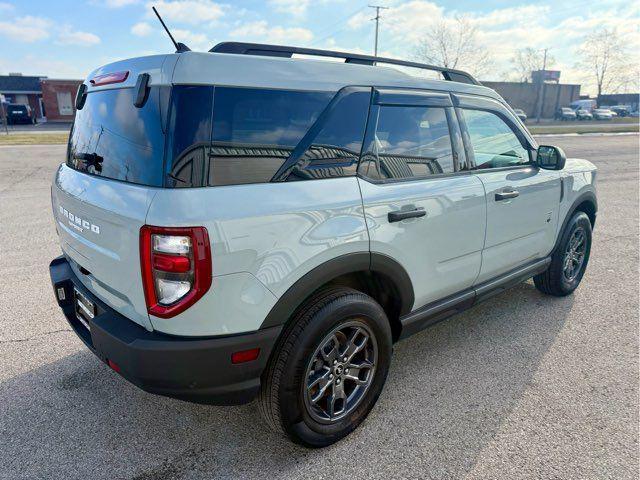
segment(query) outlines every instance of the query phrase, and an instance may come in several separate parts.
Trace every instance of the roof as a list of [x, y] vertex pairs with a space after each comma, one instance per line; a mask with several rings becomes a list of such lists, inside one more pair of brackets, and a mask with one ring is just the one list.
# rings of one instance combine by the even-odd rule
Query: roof
[[17, 93], [24, 92], [41, 92], [40, 80], [47, 77], [35, 76], [20, 76], [10, 75], [4, 76], [0, 75], [0, 92], [4, 93], [9, 92], [13, 92]]
[[186, 52], [179, 55], [173, 74], [173, 84], [206, 84], [268, 88], [285, 88], [318, 91], [337, 91], [345, 86], [370, 85], [380, 87], [391, 87], [414, 88], [479, 94], [499, 99], [500, 97], [492, 90], [482, 86], [443, 80], [432, 80], [411, 75], [396, 68], [384, 66], [376, 66], [301, 58], [289, 58], [219, 53]]

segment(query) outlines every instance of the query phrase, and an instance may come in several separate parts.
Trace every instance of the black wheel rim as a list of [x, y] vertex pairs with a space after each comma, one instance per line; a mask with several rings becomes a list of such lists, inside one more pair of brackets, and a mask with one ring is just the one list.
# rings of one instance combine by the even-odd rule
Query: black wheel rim
[[376, 338], [368, 326], [359, 320], [352, 320], [338, 326], [328, 333], [319, 344], [311, 358], [306, 369], [304, 391], [304, 402], [308, 413], [315, 420], [321, 423], [334, 423], [354, 411], [362, 401], [374, 378], [378, 353]]
[[563, 259], [563, 274], [566, 281], [570, 282], [575, 280], [578, 276], [584, 263], [587, 244], [587, 239], [586, 232], [583, 227], [579, 227], [574, 230], [569, 238]]

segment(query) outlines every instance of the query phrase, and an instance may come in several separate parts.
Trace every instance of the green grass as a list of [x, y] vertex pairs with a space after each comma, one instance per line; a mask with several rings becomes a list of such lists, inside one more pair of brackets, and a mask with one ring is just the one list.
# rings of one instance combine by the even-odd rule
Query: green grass
[[66, 144], [68, 140], [69, 134], [67, 133], [40, 133], [36, 134], [24, 133], [11, 133], [8, 135], [0, 130], [0, 145], [37, 145], [60, 144]]

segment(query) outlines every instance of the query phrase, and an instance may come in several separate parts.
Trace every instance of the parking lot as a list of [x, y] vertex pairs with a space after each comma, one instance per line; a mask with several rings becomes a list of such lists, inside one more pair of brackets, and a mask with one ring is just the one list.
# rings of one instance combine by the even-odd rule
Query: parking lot
[[327, 478], [588, 478], [632, 479], [638, 476], [638, 266], [639, 136], [635, 135], [540, 137], [538, 142], [563, 146], [568, 156], [591, 159], [598, 167], [599, 210], [589, 268], [579, 289], [569, 298], [544, 297], [528, 282], [396, 345], [388, 382], [378, 404], [363, 425], [348, 438], [325, 450], [305, 450], [266, 430], [255, 404], [239, 407], [214, 407], [190, 404], [144, 393], [101, 364], [69, 329], [54, 300], [48, 277], [48, 261], [60, 254], [50, 209], [49, 188], [56, 166], [64, 159], [64, 145], [0, 147], [0, 237], [3, 241], [0, 304], [0, 478], [58, 479]]

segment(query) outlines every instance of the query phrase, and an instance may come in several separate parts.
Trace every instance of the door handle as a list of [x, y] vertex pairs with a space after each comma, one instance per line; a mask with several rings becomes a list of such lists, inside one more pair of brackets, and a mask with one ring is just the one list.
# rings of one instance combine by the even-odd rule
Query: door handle
[[388, 213], [388, 219], [389, 223], [401, 221], [405, 219], [412, 218], [417, 218], [422, 217], [426, 215], [426, 211], [420, 208], [416, 208], [411, 210], [405, 210], [393, 211]]
[[508, 191], [503, 191], [495, 194], [495, 201], [501, 201], [518, 197], [519, 196], [519, 192], [515, 190], [506, 190]]

